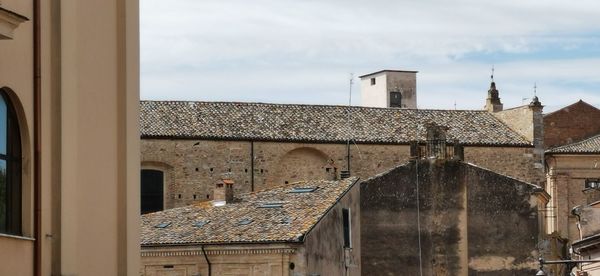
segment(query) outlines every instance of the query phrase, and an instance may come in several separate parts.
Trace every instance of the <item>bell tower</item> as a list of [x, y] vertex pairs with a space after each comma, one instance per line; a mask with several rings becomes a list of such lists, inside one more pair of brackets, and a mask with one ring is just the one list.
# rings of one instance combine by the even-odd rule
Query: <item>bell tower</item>
[[492, 66], [492, 71], [490, 89], [489, 87], [485, 108], [487, 111], [493, 113], [498, 112], [503, 110], [503, 105], [500, 100], [499, 96], [499, 92], [496, 88], [496, 85], [494, 81], [494, 69]]

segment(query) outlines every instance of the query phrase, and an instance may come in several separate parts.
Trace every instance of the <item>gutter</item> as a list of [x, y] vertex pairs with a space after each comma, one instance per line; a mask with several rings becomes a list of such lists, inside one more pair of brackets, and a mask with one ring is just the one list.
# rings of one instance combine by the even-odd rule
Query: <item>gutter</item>
[[34, 276], [42, 276], [41, 267], [42, 238], [41, 229], [41, 36], [40, 7], [41, 5], [40, 0], [33, 0], [33, 89], [33, 115], [34, 149], [33, 182], [34, 188], [34, 251]]

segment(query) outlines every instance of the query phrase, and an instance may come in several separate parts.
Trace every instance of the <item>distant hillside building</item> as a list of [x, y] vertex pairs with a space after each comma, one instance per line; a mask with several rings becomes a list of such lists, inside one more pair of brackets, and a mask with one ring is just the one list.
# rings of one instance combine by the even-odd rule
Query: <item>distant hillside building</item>
[[148, 214], [142, 216], [141, 236], [142, 254], [142, 276], [167, 275], [193, 276], [202, 275], [252, 275], [275, 276], [326, 275], [361, 275], [360, 258], [360, 190], [356, 177], [340, 181], [311, 181], [294, 183], [247, 194], [233, 195], [233, 181], [218, 182], [215, 188], [215, 200]]

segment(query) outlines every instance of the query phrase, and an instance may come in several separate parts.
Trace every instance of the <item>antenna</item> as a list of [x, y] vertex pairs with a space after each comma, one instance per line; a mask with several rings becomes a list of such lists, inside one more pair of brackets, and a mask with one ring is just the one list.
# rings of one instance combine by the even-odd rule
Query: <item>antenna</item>
[[347, 126], [348, 130], [347, 149], [347, 174], [350, 175], [350, 162], [351, 164], [350, 157], [351, 157], [350, 150], [350, 141], [352, 137], [351, 120], [351, 115], [352, 95], [353, 75], [353, 73], [350, 73], [349, 84], [349, 92], [348, 111]]
[[454, 110], [457, 110], [457, 103], [455, 99], [454, 104]]
[[537, 96], [537, 84], [538, 83], [534, 82], [534, 88], [533, 86], [534, 90], [534, 96]]
[[491, 82], [494, 82], [494, 73], [495, 69], [493, 64], [491, 70]]

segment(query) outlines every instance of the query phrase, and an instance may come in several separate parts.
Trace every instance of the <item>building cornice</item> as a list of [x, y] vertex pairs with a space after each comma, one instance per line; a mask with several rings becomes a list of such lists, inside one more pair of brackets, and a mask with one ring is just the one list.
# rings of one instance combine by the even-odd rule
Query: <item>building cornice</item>
[[12, 39], [14, 35], [14, 30], [22, 23], [29, 20], [28, 18], [24, 16], [4, 8], [0, 7], [0, 39]]
[[[214, 248], [213, 249], [205, 248], [206, 255], [255, 255], [278, 254], [291, 254], [295, 253], [296, 249], [290, 248], [236, 248], [228, 249], [222, 248], [218, 249]], [[186, 256], [200, 256], [205, 255], [200, 247], [195, 249], [156, 249], [150, 250], [146, 249], [142, 249], [141, 256], [144, 257], [163, 257]]]

